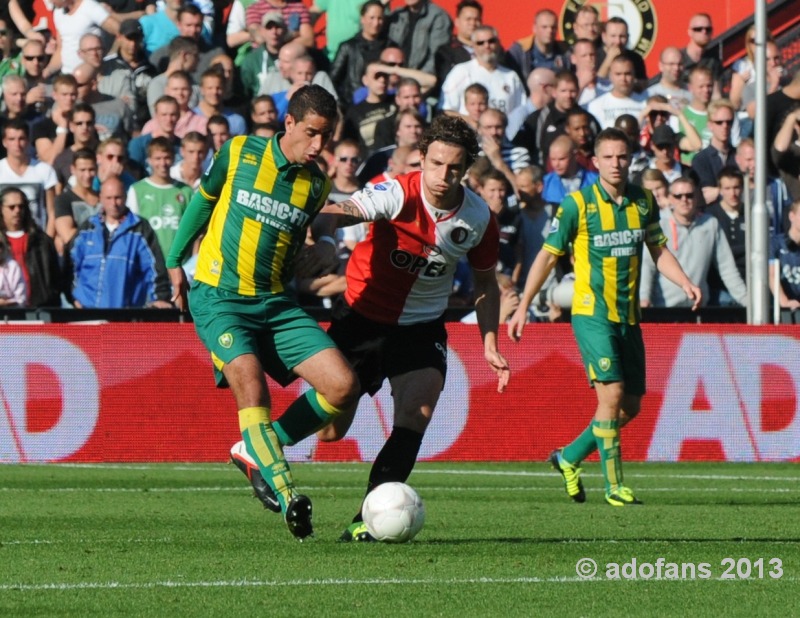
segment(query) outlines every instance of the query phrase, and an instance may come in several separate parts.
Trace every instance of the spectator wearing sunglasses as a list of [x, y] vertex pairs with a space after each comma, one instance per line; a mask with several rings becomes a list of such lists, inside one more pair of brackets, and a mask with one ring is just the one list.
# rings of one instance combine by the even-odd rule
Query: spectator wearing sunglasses
[[[747, 297], [746, 286], [738, 271], [734, 257], [725, 234], [715, 217], [701, 212], [696, 202], [694, 181], [687, 177], [680, 177], [670, 184], [670, 202], [672, 210], [669, 216], [661, 219], [660, 225], [667, 239], [667, 245], [688, 277], [702, 290], [702, 303], [707, 305], [709, 297], [708, 275], [711, 265], [715, 266], [727, 291], [736, 303], [745, 305]], [[640, 294], [641, 307], [669, 307], [692, 306], [682, 289], [657, 272], [654, 262], [647, 250], [643, 254]]]
[[524, 104], [526, 99], [525, 88], [517, 73], [511, 69], [500, 64], [502, 50], [496, 29], [490, 26], [482, 26], [473, 30], [472, 39], [476, 56], [470, 61], [456, 65], [447, 76], [443, 85], [441, 101], [442, 109], [466, 116], [468, 112], [466, 108], [464, 94], [466, 89], [472, 84], [479, 83], [485, 86], [489, 94], [488, 104], [490, 108], [499, 110], [506, 114]]
[[687, 85], [691, 69], [698, 65], [708, 68], [712, 73], [716, 91], [718, 91], [722, 67], [714, 52], [708, 49], [712, 39], [713, 29], [711, 18], [707, 13], [697, 13], [690, 18], [688, 32], [689, 39], [685, 48], [681, 49], [681, 62], [683, 66], [682, 83]]
[[721, 170], [727, 166], [736, 167], [735, 150], [731, 138], [735, 114], [735, 109], [732, 103], [727, 99], [720, 99], [712, 102], [708, 108], [708, 123], [711, 133], [711, 139], [709, 145], [698, 153], [692, 162], [692, 170], [698, 179], [705, 203], [710, 204], [719, 198], [718, 176]]

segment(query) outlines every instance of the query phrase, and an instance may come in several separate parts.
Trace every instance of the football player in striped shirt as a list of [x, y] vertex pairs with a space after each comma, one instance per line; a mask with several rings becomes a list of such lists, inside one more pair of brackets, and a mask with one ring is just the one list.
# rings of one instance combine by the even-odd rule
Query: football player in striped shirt
[[638, 414], [645, 389], [645, 355], [640, 325], [639, 287], [643, 249], [645, 244], [659, 271], [672, 282], [681, 287], [696, 309], [701, 303], [701, 291], [687, 276], [676, 259], [666, 246], [666, 239], [659, 224], [659, 208], [650, 192], [627, 182], [630, 159], [630, 145], [625, 134], [611, 127], [600, 132], [596, 138], [594, 162], [599, 172], [599, 179], [591, 185], [569, 195], [562, 201], [552, 222], [548, 238], [531, 266], [519, 307], [508, 323], [508, 334], [515, 341], [521, 338], [529, 306], [558, 260], [572, 245], [575, 261], [575, 290], [572, 308], [572, 326], [589, 379], [596, 392], [598, 403], [592, 423], [570, 444], [551, 453], [550, 461], [563, 477], [568, 495], [577, 502], [586, 501], [579, 463], [598, 448], [605, 482], [605, 500], [614, 507], [641, 504], [630, 489], [623, 484], [619, 429]]

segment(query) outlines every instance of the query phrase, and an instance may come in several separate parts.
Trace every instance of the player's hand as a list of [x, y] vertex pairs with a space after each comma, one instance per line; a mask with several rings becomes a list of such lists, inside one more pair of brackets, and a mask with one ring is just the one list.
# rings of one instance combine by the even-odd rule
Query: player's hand
[[487, 350], [485, 353], [485, 357], [492, 369], [498, 377], [497, 393], [503, 393], [509, 381], [510, 375], [510, 369], [506, 360], [497, 350]]
[[527, 321], [527, 309], [521, 305], [519, 305], [514, 313], [509, 320], [507, 325], [509, 338], [516, 342], [521, 340], [523, 327]]
[[698, 287], [692, 283], [688, 283], [683, 286], [683, 290], [688, 298], [693, 302], [692, 306], [692, 310], [695, 311], [699, 308], [702, 300], [702, 293], [699, 287]]
[[339, 266], [339, 260], [335, 246], [328, 242], [317, 242], [312, 245], [304, 247], [301, 251], [296, 260], [295, 267], [295, 275], [299, 278], [313, 278], [329, 274], [337, 270]]
[[169, 268], [168, 271], [173, 291], [173, 295], [170, 301], [182, 312], [188, 311], [188, 281], [182, 266], [175, 268]]

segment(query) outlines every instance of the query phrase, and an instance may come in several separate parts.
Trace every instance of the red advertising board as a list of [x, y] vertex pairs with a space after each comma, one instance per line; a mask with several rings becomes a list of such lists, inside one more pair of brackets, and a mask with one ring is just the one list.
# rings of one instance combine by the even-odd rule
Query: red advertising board
[[[0, 326], [0, 462], [58, 461], [63, 462], [222, 461], [239, 434], [235, 408], [230, 392], [214, 389], [210, 362], [190, 324], [106, 324], [94, 325]], [[645, 325], [649, 388], [638, 419], [623, 431], [625, 459], [643, 461], [713, 460], [718, 461], [783, 461], [800, 459], [800, 348], [797, 328], [699, 325]], [[529, 325], [520, 344], [501, 343], [514, 371], [507, 393], [497, 395], [494, 377], [486, 366], [475, 325], [451, 324], [448, 380], [420, 454], [428, 461], [542, 461], [553, 448], [563, 445], [586, 426], [596, 403], [586, 378], [568, 325]], [[375, 457], [391, 427], [391, 397], [387, 386], [373, 398], [364, 398], [347, 439], [323, 445], [313, 437], [287, 450], [290, 459], [309, 461], [368, 461]], [[278, 414], [305, 388], [299, 381], [285, 390], [273, 385], [273, 405]]]

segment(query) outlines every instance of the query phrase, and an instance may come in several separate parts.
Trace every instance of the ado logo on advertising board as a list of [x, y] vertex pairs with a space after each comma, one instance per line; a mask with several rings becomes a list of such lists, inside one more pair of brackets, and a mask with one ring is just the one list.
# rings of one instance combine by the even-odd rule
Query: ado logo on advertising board
[[[800, 348], [795, 338], [777, 335], [733, 335], [703, 334], [699, 335], [685, 335], [682, 339], [663, 394], [663, 400], [647, 456], [649, 461], [678, 461], [682, 447], [686, 441], [719, 442], [727, 461], [773, 461], [800, 458]], [[784, 410], [777, 422], [766, 415], [769, 397], [793, 404], [793, 410]], [[704, 399], [702, 407], [695, 404], [701, 391]]]
[[[0, 458], [1, 463], [55, 461], [66, 458], [81, 449], [93, 433], [99, 417], [99, 381], [92, 363], [82, 350], [66, 340], [51, 335], [0, 335]], [[34, 390], [51, 394], [50, 399], [60, 400], [61, 408], [56, 420], [40, 431], [31, 428], [28, 416], [29, 393]], [[30, 382], [30, 373], [34, 366], [44, 367], [55, 380], [53, 384], [35, 384]]]

